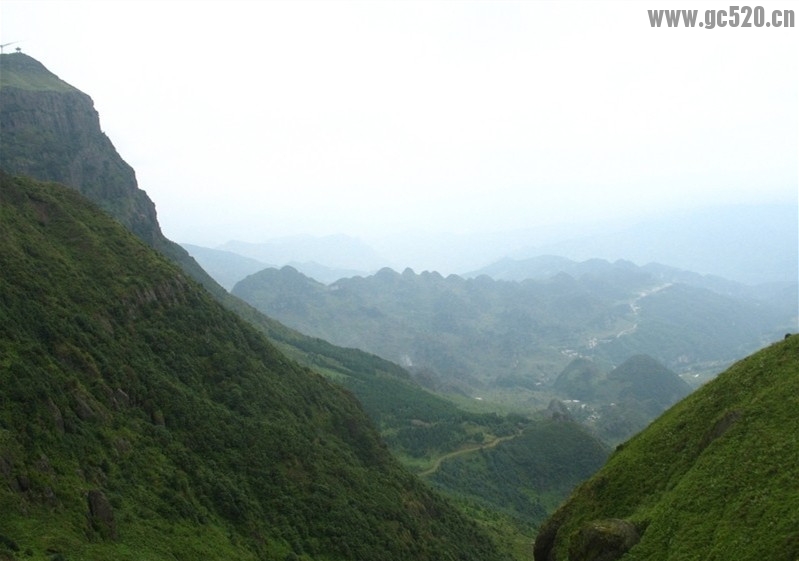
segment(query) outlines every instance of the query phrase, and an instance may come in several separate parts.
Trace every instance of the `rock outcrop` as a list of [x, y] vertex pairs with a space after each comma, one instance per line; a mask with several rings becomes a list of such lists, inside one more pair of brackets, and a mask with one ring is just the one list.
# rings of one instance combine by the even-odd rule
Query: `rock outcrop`
[[608, 519], [589, 522], [582, 526], [572, 540], [569, 551], [569, 561], [615, 561], [619, 559], [634, 545], [641, 539], [638, 532], [632, 524], [624, 520], [616, 519]]
[[96, 531], [105, 539], [117, 539], [117, 531], [113, 508], [110, 502], [103, 492], [99, 490], [92, 490], [88, 492], [87, 500], [88, 504], [88, 514], [91, 526]]

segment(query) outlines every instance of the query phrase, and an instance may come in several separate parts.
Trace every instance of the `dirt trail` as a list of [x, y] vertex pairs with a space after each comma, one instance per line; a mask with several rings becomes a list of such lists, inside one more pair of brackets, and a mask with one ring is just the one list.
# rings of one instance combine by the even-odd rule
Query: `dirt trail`
[[479, 451], [479, 450], [492, 448], [496, 446], [500, 443], [517, 437], [522, 434], [520, 431], [513, 435], [497, 438], [486, 444], [478, 444], [443, 455], [436, 459], [431, 467], [417, 474], [419, 477], [426, 477], [436, 472], [439, 468], [442, 462], [457, 456], [468, 453]]

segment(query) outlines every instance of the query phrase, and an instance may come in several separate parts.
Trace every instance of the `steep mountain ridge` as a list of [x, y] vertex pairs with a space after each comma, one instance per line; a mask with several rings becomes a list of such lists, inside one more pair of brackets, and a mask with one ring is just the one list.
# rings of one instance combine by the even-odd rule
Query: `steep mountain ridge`
[[2, 134], [2, 149], [0, 153], [0, 168], [6, 172], [64, 184], [79, 191], [110, 214], [146, 243], [164, 254], [179, 265], [191, 276], [220, 298], [224, 291], [196, 262], [182, 247], [166, 238], [161, 231], [154, 203], [138, 185], [133, 168], [122, 159], [109, 139], [101, 130], [99, 116], [90, 97], [54, 75], [35, 59], [22, 53], [0, 54], [0, 130]]
[[535, 544], [535, 561], [584, 561], [600, 559], [651, 560], [718, 559], [793, 561], [799, 557], [799, 496], [796, 492], [796, 482], [799, 478], [799, 416], [799, 336], [793, 335], [742, 360], [668, 410], [643, 431], [619, 447], [603, 468], [575, 491], [570, 499], [542, 526]]
[[[36, 60], [20, 53], [0, 55], [0, 132], [3, 148], [0, 152], [0, 168], [12, 174], [26, 175], [60, 182], [83, 193], [124, 225], [146, 243], [160, 252], [200, 283], [219, 301], [265, 334], [286, 353], [303, 364], [344, 379], [354, 377], [371, 388], [380, 387], [386, 376], [408, 377], [397, 366], [377, 357], [352, 349], [342, 349], [295, 331], [264, 315], [230, 294], [210, 277], [185, 250], [163, 236], [157, 221], [153, 203], [137, 185], [134, 173], [100, 129], [98, 116], [92, 105], [91, 98], [57, 77]], [[93, 178], [89, 186], [74, 182], [87, 178], [86, 174], [75, 178], [70, 171], [74, 168], [86, 168]], [[98, 174], [98, 170], [119, 170], [114, 174]]]
[[198, 285], [75, 192], [60, 186], [0, 175], [0, 374], [0, 555], [12, 559], [20, 555], [72, 558], [285, 559], [501, 559], [481, 530], [396, 464], [353, 397], [285, 357], [250, 326], [220, 306]]
[[99, 116], [90, 97], [50, 73], [41, 63], [21, 52], [0, 56], [0, 86], [2, 93], [0, 100], [0, 126], [3, 132], [3, 149], [0, 158], [0, 168], [12, 173], [29, 176], [45, 181], [54, 181], [73, 187], [98, 204], [152, 247], [162, 235], [157, 220], [155, 206], [145, 193], [138, 188], [134, 170], [122, 160], [110, 140], [101, 130]]

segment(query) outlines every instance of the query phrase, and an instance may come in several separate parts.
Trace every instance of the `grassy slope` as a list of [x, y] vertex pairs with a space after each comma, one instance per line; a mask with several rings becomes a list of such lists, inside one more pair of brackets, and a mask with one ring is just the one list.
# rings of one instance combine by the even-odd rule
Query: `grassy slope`
[[644, 535], [624, 560], [753, 560], [795, 561], [799, 556], [799, 407], [799, 335], [747, 357], [665, 413], [647, 429], [626, 443], [597, 475], [581, 486], [564, 506], [544, 525], [536, 546], [538, 560], [547, 559], [543, 551], [554, 542], [551, 559], [566, 559], [570, 537], [582, 524], [595, 519], [621, 518], [632, 522]]
[[[476, 526], [398, 466], [383, 445], [353, 398], [285, 357], [248, 325], [221, 307], [179, 271], [72, 190], [0, 175], [0, 286], [0, 557], [44, 559], [56, 554], [68, 559], [221, 559], [225, 558], [305, 559], [499, 559], [498, 555]], [[113, 524], [89, 520], [87, 498], [89, 491], [101, 491], [113, 508]]]
[[5, 61], [19, 61], [20, 70], [4, 68], [4, 72], [0, 73], [0, 87], [11, 87], [25, 90], [40, 91], [78, 92], [78, 90], [55, 76], [33, 59], [16, 53], [9, 53], [3, 55]]
[[543, 420], [527, 428], [516, 437], [491, 448], [487, 448], [476, 454], [463, 455], [443, 463], [429, 479], [437, 486], [475, 499], [521, 519], [540, 523], [576, 485], [599, 469], [607, 457], [607, 449], [575, 422]]

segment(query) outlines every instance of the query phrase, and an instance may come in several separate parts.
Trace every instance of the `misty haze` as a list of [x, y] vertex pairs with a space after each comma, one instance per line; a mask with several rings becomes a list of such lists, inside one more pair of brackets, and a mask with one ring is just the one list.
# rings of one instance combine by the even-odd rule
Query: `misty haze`
[[750, 8], [702, 2], [667, 10], [631, 2], [200, 2], [4, 1], [0, 9], [0, 534], [0, 559], [160, 559], [572, 561], [596, 560], [798, 559], [799, 397], [799, 90], [793, 6], [783, 2]]

